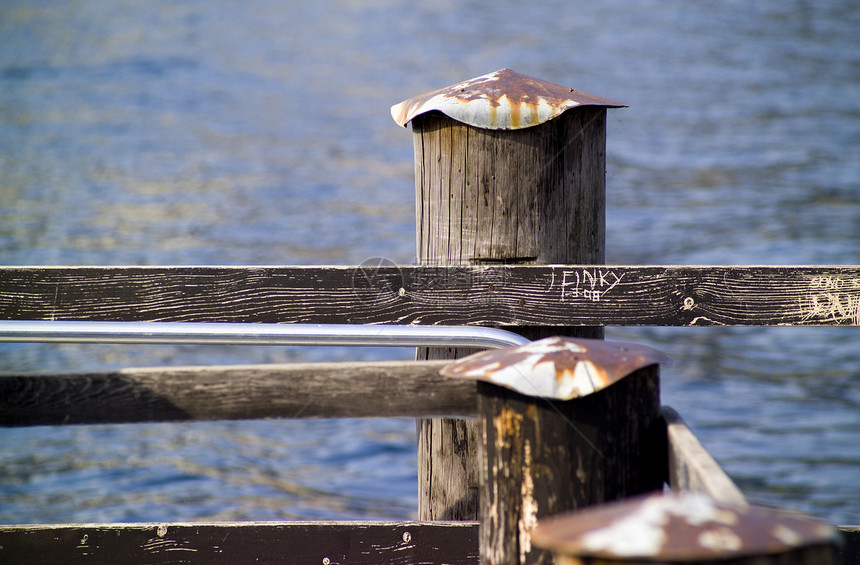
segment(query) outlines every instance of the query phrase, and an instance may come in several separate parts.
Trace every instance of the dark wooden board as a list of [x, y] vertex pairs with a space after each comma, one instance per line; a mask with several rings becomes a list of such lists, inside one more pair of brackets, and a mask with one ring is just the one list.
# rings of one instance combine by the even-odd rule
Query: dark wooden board
[[[389, 523], [369, 522], [258, 523], [244, 522], [211, 524], [118, 524], [76, 525], [0, 525], [0, 562], [11, 565], [78, 565], [119, 565], [204, 564], [209, 565], [276, 564], [323, 564], [327, 557], [329, 565], [364, 564], [474, 565], [478, 563], [478, 545], [479, 527], [475, 522], [435, 523], [393, 522]], [[853, 526], [839, 526], [845, 543], [840, 551], [843, 565], [860, 564], [860, 528]]]
[[844, 543], [840, 550], [843, 565], [860, 565], [860, 527], [856, 526], [840, 526], [839, 530]]
[[450, 380], [437, 373], [446, 362], [361, 362], [247, 366], [173, 367], [40, 375], [0, 375], [0, 426], [15, 426], [279, 418], [395, 417], [453, 416], [474, 415], [477, 409], [475, 381]]
[[741, 267], [629, 266], [493, 266], [471, 267], [415, 266], [263, 267], [0, 267], [0, 319], [278, 322], [392, 324], [551, 326], [826, 325], [860, 326], [860, 266]]
[[746, 500], [742, 492], [705, 448], [676, 411], [665, 405], [661, 411], [666, 424], [666, 433], [668, 464], [668, 483], [671, 488], [677, 490], [692, 490], [706, 493], [716, 500], [728, 504], [745, 504]]
[[478, 563], [478, 526], [474, 523], [419, 523], [415, 522], [355, 523], [316, 522], [312, 523], [271, 523], [187, 524], [0, 526], [0, 563], [11, 565], [77, 565], [122, 565], [195, 564], [218, 565], [269, 564], [320, 565], [436, 564], [469, 565]]

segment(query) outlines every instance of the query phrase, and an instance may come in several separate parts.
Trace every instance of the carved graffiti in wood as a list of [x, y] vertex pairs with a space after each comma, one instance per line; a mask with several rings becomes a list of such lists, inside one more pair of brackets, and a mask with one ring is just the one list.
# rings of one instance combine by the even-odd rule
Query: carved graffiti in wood
[[836, 276], [816, 276], [810, 281], [806, 296], [801, 306], [805, 314], [805, 319], [826, 319], [834, 321], [838, 324], [843, 323], [854, 325], [860, 324], [860, 278], [844, 278]]
[[563, 302], [570, 299], [582, 299], [594, 302], [598, 302], [622, 280], [624, 274], [618, 275], [613, 270], [597, 268], [572, 271], [568, 270], [562, 271], [561, 292], [561, 298]]

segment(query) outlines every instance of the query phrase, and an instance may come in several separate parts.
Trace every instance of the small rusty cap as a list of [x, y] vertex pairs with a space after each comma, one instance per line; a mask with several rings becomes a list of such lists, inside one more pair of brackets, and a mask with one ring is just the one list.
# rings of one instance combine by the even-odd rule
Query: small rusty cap
[[454, 378], [481, 380], [509, 388], [525, 395], [565, 400], [582, 397], [606, 388], [636, 370], [654, 364], [671, 365], [671, 357], [649, 347], [635, 344], [588, 339], [575, 339], [560, 337], [551, 337], [515, 347], [485, 351], [461, 359], [446, 366], [440, 371], [442, 375]]
[[479, 128], [504, 130], [525, 128], [541, 124], [558, 116], [568, 109], [580, 106], [622, 107], [626, 105], [505, 69], [500, 70], [406, 100], [391, 107], [391, 115], [399, 125], [404, 126], [417, 116], [432, 111], [438, 111], [457, 121]]
[[654, 494], [590, 508], [541, 520], [531, 534], [531, 543], [559, 555], [617, 560], [621, 559], [666, 562], [695, 562], [784, 553], [797, 548], [838, 544], [841, 540], [835, 529], [820, 521], [798, 514], [771, 508], [721, 504], [704, 493], [686, 491]]

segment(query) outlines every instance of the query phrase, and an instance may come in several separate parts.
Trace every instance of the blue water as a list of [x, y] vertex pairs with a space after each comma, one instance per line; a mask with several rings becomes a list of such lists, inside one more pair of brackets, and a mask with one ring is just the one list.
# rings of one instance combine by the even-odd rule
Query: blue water
[[[607, 261], [616, 264], [860, 264], [860, 1], [693, 2], [669, 1], [535, 2], [347, 2], [114, 2], [5, 0], [0, 12], [0, 265], [357, 264], [372, 256], [410, 264], [415, 256], [411, 133], [393, 123], [387, 108], [405, 98], [504, 67], [630, 104], [609, 114], [607, 152]], [[414, 517], [416, 502], [414, 423], [408, 420], [330, 420], [0, 429], [0, 523], [196, 520], [375, 519]], [[845, 328], [609, 328], [608, 337], [644, 342], [670, 353], [677, 362], [663, 377], [663, 402], [676, 408], [753, 501], [801, 509], [839, 524], [860, 523], [860, 329]], [[134, 366], [409, 358], [408, 350], [14, 344], [0, 346], [0, 371], [49, 371]]]

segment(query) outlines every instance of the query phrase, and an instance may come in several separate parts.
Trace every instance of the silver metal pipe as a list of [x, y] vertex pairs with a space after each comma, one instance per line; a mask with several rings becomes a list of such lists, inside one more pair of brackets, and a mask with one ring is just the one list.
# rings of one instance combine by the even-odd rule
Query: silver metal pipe
[[514, 333], [499, 329], [469, 326], [417, 326], [393, 325], [234, 323], [178, 322], [42, 321], [16, 321], [0, 321], [0, 342], [127, 343], [265, 345], [362, 346], [423, 346], [497, 348], [528, 343], [528, 339]]

